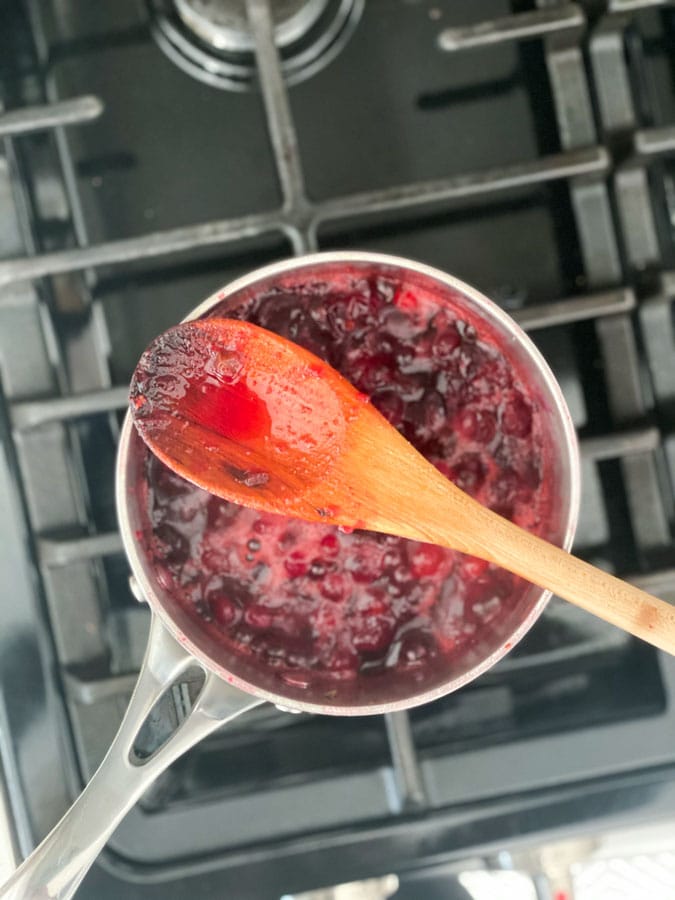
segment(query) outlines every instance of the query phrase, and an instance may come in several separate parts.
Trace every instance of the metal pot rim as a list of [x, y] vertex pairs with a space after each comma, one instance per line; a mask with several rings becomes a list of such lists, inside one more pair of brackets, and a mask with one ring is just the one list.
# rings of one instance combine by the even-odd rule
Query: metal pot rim
[[[147, 574], [129, 517], [128, 501], [127, 464], [133, 425], [128, 411], [122, 427], [116, 466], [116, 505], [123, 545], [135, 579], [143, 595], [173, 637], [207, 670], [246, 692], [290, 710], [339, 715], [355, 715], [378, 714], [406, 709], [432, 701], [464, 686], [492, 667], [526, 634], [545, 608], [552, 593], [543, 590], [528, 613], [500, 647], [462, 675], [413, 696], [384, 703], [347, 706], [332, 706], [328, 703], [307, 702], [262, 689], [249, 683], [222, 666], [180, 629], [164, 606]], [[555, 412], [560, 422], [566, 445], [558, 450], [566, 456], [570, 479], [567, 514], [562, 545], [568, 552], [571, 548], [578, 519], [580, 500], [580, 470], [576, 432], [560, 387], [541, 353], [519, 326], [498, 306], [478, 291], [455, 277], [428, 265], [393, 255], [355, 251], [332, 251], [305, 255], [267, 265], [235, 280], [209, 297], [192, 310], [183, 321], [198, 318], [214, 306], [236, 293], [266, 279], [321, 264], [362, 263], [402, 269], [437, 281], [465, 297], [524, 348], [555, 403]]]

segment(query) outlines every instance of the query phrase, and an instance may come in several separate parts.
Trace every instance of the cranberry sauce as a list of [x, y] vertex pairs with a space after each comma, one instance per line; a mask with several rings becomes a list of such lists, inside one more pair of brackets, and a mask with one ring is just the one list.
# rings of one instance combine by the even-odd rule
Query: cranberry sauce
[[[253, 656], [275, 670], [286, 683], [302, 688], [318, 679], [364, 679], [393, 669], [401, 676], [423, 681], [432, 669], [452, 669], [452, 656], [473, 643], [518, 601], [524, 584], [514, 576], [480, 560], [434, 546], [367, 532], [345, 533], [333, 527], [264, 514], [223, 501], [185, 482], [148, 453], [146, 465], [151, 533], [147, 547], [159, 578], [190, 614], [232, 651]], [[369, 397], [384, 416], [447, 477], [488, 507], [528, 529], [546, 536], [549, 500], [543, 430], [536, 402], [494, 342], [491, 332], [425, 294], [381, 278], [354, 280], [348, 288], [316, 284], [296, 285], [221, 303], [209, 315], [245, 318], [290, 339], [325, 359]]]

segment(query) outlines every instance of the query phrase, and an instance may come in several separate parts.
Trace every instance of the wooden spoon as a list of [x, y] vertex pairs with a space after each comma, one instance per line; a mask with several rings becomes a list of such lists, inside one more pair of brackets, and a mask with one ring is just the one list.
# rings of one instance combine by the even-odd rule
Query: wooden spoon
[[250, 323], [227, 319], [208, 319], [182, 323], [155, 340], [146, 350], [133, 376], [130, 396], [131, 412], [139, 433], [154, 454], [179, 475], [214, 494], [243, 505], [307, 520], [376, 531], [446, 546], [493, 562], [668, 652], [675, 653], [675, 607], [580, 560], [509, 522], [469, 497], [428, 463], [345, 378], [316, 356], [294, 344]]

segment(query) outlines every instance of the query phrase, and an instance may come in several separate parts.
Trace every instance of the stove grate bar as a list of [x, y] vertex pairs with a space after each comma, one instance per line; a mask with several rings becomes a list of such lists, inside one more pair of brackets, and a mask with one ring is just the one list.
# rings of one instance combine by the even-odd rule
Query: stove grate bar
[[255, 41], [258, 74], [272, 147], [283, 200], [283, 210], [287, 219], [294, 226], [288, 231], [295, 253], [300, 254], [317, 249], [315, 230], [311, 224], [311, 208], [307, 197], [300, 156], [299, 145], [274, 36], [274, 25], [270, 6], [267, 0], [247, 0], [247, 11], [250, 25]]
[[102, 101], [97, 96], [82, 96], [82, 97], [9, 111], [0, 115], [0, 138], [14, 137], [59, 127], [80, 124], [96, 119], [101, 115], [104, 109]]
[[634, 146], [636, 153], [643, 157], [653, 157], [657, 156], [670, 155], [675, 153], [675, 126], [664, 126], [666, 127], [642, 129], [636, 131], [634, 135]]
[[564, 32], [579, 32], [586, 26], [586, 18], [580, 6], [574, 3], [568, 3], [515, 14], [466, 26], [446, 28], [439, 34], [438, 45], [441, 50], [449, 52], [479, 48], [509, 42], [534, 39]]
[[[585, 175], [603, 175], [609, 171], [609, 156], [603, 147], [594, 147], [548, 155], [536, 160], [471, 173], [459, 176], [415, 183], [333, 199], [310, 207], [312, 224], [373, 213], [430, 207], [514, 190]], [[117, 240], [84, 247], [0, 261], [0, 288], [15, 282], [108, 265], [116, 265], [171, 255], [213, 245], [221, 245], [267, 233], [280, 232], [290, 236], [303, 227], [295, 213], [276, 211], [227, 220], [221, 220], [148, 234], [138, 238]], [[12, 295], [12, 306], [18, 301]]]

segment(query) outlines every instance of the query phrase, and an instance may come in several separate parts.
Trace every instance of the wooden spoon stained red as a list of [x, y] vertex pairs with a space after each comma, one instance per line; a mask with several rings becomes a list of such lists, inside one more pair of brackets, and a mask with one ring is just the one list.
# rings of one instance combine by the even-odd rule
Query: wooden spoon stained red
[[670, 653], [675, 653], [675, 607], [570, 555], [485, 508], [450, 482], [419, 454], [346, 379], [319, 358], [283, 338], [245, 321], [215, 318], [182, 323], [157, 338], [144, 353], [131, 379], [130, 408], [137, 430], [152, 452], [179, 475], [212, 493], [239, 504], [302, 519], [377, 531], [451, 547], [497, 564]]

